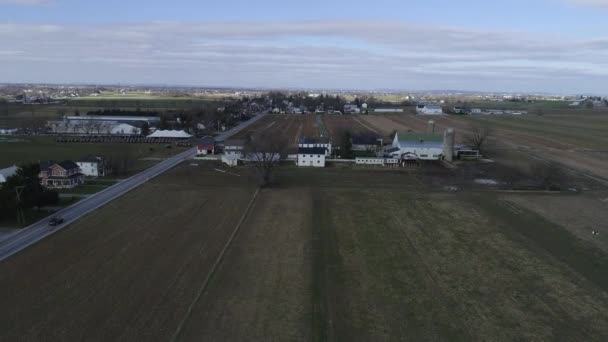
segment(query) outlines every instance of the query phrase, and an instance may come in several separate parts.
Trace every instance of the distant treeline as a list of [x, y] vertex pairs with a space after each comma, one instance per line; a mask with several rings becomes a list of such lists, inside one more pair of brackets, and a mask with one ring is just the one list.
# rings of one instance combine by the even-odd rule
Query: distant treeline
[[155, 116], [159, 116], [160, 113], [156, 111], [143, 111], [139, 109], [133, 110], [109, 109], [102, 109], [104, 110], [89, 111], [86, 115], [95, 116], [146, 116], [144, 117], [150, 116], [154, 117]]

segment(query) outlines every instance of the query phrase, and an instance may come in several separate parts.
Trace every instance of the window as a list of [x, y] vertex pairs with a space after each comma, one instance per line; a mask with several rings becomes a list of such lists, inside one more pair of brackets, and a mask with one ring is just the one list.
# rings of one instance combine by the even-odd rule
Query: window
[[320, 164], [320, 161], [317, 161], [318, 164]]
[[429, 156], [425, 154], [421, 154], [420, 157], [425, 158]]

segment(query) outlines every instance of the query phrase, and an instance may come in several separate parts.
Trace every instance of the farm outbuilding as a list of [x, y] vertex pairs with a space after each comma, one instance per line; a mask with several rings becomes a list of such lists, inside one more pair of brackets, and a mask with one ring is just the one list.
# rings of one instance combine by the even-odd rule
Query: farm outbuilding
[[197, 141], [197, 155], [204, 155], [215, 154], [215, 141], [213, 137], [203, 137]]
[[158, 130], [153, 133], [147, 136], [149, 138], [164, 138], [183, 139], [187, 139], [192, 137], [193, 136], [189, 134], [182, 130]]
[[426, 105], [422, 104], [417, 106], [416, 109], [417, 114], [422, 115], [439, 115], [444, 114], [443, 111], [442, 107], [438, 105]]
[[298, 151], [297, 162], [297, 166], [304, 167], [325, 167], [327, 149], [320, 147], [300, 147]]

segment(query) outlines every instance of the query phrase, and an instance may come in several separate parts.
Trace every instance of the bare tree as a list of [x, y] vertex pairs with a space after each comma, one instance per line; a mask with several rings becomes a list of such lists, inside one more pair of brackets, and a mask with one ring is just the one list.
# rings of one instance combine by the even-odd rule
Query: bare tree
[[105, 123], [103, 127], [103, 131], [108, 135], [111, 135], [112, 131], [113, 128], [111, 124], [107, 123]]
[[486, 145], [489, 137], [492, 135], [492, 129], [486, 124], [473, 124], [469, 130], [469, 134], [465, 138], [465, 142], [481, 152]]
[[88, 120], [84, 120], [83, 125], [84, 130], [87, 135], [91, 133], [94, 129], [96, 123], [97, 122], [92, 119], [86, 119]]
[[266, 186], [270, 183], [273, 169], [279, 165], [281, 159], [286, 157], [287, 141], [279, 135], [262, 132], [249, 137], [246, 141], [243, 152], [245, 161], [246, 160], [254, 165], [258, 175], [260, 184], [262, 186]]

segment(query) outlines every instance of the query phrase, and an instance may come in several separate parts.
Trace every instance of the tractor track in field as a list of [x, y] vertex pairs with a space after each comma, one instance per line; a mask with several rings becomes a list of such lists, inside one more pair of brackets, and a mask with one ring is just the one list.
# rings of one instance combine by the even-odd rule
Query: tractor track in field
[[171, 339], [172, 342], [177, 341], [180, 336], [184, 325], [192, 313], [193, 309], [207, 289], [211, 280], [222, 262], [227, 251], [237, 236], [243, 223], [248, 216], [260, 192], [260, 188], [259, 187], [253, 195], [251, 200], [245, 210], [225, 245], [219, 254], [219, 255], [201, 286], [195, 297], [189, 306], [184, 316], [180, 321]]

